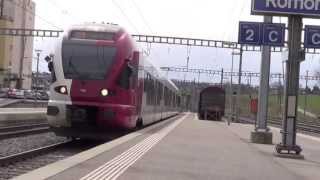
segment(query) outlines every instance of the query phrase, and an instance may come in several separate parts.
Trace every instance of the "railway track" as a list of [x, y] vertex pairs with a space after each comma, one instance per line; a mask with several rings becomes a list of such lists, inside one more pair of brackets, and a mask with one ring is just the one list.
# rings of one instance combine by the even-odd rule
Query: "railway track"
[[0, 130], [0, 140], [5, 139], [22, 136], [29, 135], [38, 134], [46, 132], [48, 132], [50, 129], [47, 123], [43, 123], [39, 124], [21, 125], [17, 126], [1, 127]]
[[[297, 129], [301, 131], [311, 133], [320, 134], [320, 126], [304, 122], [298, 122], [297, 125]], [[282, 125], [282, 123], [280, 119], [272, 118], [270, 119], [268, 119], [268, 123], [272, 125], [277, 127], [281, 127]], [[249, 118], [245, 118], [243, 117], [239, 119], [242, 120], [240, 121], [247, 123], [254, 124], [255, 122], [255, 121]]]
[[31, 150], [16, 154], [0, 158], [0, 166], [5, 166], [9, 164], [17, 162], [23, 160], [38, 156], [43, 154], [48, 153], [55, 150], [59, 148], [67, 145], [71, 143], [72, 141], [73, 140], [69, 140], [67, 141], [58, 143], [43, 147]]
[[11, 179], [18, 176], [36, 169], [43, 167], [47, 165], [64, 159], [92, 148], [99, 145], [104, 142], [98, 142], [79, 140], [67, 140], [62, 142], [61, 142], [47, 146], [27, 151], [20, 153], [7, 156], [0, 158], [0, 180], [4, 180]]

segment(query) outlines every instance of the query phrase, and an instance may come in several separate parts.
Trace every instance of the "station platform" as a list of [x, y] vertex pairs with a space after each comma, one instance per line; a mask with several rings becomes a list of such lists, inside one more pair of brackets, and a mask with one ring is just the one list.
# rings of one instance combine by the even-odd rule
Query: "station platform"
[[[134, 179], [145, 180], [160, 180], [164, 179], [185, 180], [193, 179], [210, 180], [268, 180], [272, 179], [277, 180], [316, 180], [320, 179], [320, 138], [304, 135], [298, 135], [298, 144], [302, 146], [305, 159], [301, 160], [295, 159], [285, 159], [274, 156], [274, 145], [263, 145], [253, 144], [249, 142], [250, 133], [253, 129], [253, 125], [239, 124], [232, 124], [229, 126], [224, 122], [219, 122], [198, 120], [195, 114], [186, 114], [171, 121], [165, 121], [137, 132], [130, 134], [92, 149], [56, 163], [52, 164], [16, 178], [17, 180], [36, 179], [63, 180], [77, 180], [109, 179], [130, 180]], [[279, 129], [273, 128], [274, 136], [274, 142], [278, 143], [280, 139]]]
[[0, 126], [6, 126], [12, 124], [22, 123], [30, 121], [46, 121], [46, 108], [0, 108]]

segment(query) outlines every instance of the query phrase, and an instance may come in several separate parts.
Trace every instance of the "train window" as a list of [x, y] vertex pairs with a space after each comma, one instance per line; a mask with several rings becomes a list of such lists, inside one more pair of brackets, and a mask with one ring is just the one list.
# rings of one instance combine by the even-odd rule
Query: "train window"
[[169, 104], [169, 92], [167, 87], [165, 87], [164, 90], [164, 94], [165, 106], [168, 106]]
[[155, 94], [154, 89], [155, 91], [154, 85], [154, 81], [149, 73], [148, 75], [147, 73], [146, 89], [146, 91], [147, 95], [146, 93], [147, 103], [149, 105], [153, 105], [154, 103], [154, 98]]
[[93, 80], [101, 80], [105, 79], [106, 75], [109, 71], [114, 62], [114, 58], [116, 54], [116, 47], [98, 47], [90, 45], [78, 44], [71, 43], [65, 42], [62, 47], [62, 56], [63, 68], [64, 74], [66, 79], [70, 79]]
[[168, 89], [168, 101], [167, 106], [171, 107], [171, 102], [172, 104], [171, 99], [172, 99], [171, 96], [171, 90]]
[[174, 94], [171, 90], [171, 107], [175, 106], [174, 105]]
[[73, 39], [82, 39], [99, 40], [113, 40], [115, 34], [114, 33], [106, 32], [102, 32], [86, 31], [72, 31], [70, 38]]
[[144, 83], [144, 92], [147, 92], [148, 88], [148, 80], [149, 74], [145, 74]]
[[155, 88], [156, 94], [156, 105], [160, 105], [161, 95], [161, 85], [162, 85], [158, 80], [156, 83], [156, 90]]
[[152, 78], [151, 89], [151, 104], [154, 105], [156, 104], [156, 83]]
[[119, 77], [117, 82], [119, 86], [125, 89], [130, 89], [130, 83], [133, 71], [133, 66], [132, 68], [129, 64], [125, 66]]
[[157, 99], [157, 105], [160, 105], [161, 99], [162, 101], [162, 96], [163, 86], [159, 81], [158, 84], [157, 91], [158, 89], [157, 94], [158, 101]]

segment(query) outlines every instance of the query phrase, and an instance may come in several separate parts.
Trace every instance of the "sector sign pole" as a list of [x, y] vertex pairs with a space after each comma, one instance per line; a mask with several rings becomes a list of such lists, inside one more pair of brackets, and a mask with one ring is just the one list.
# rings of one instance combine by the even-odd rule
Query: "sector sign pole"
[[301, 147], [296, 144], [296, 133], [297, 111], [299, 85], [300, 67], [300, 63], [303, 59], [301, 55], [302, 50], [301, 48], [302, 22], [302, 16], [293, 15], [288, 17], [288, 51], [289, 55], [288, 57], [288, 61], [286, 61], [285, 87], [284, 98], [284, 111], [283, 120], [282, 141], [280, 144], [276, 145], [276, 149], [278, 153], [282, 153], [284, 150], [290, 154], [293, 150], [296, 154], [300, 154], [302, 150]]
[[[260, 73], [261, 71], [260, 84], [259, 89], [258, 108], [258, 112], [256, 121], [257, 121], [255, 129], [255, 131], [262, 131], [262, 133], [265, 133], [269, 131], [269, 128], [267, 127], [268, 107], [268, 102], [269, 86], [270, 66], [270, 61], [271, 57], [270, 46], [264, 46], [263, 45], [262, 50], [261, 57], [262, 55], [261, 62], [261, 67]], [[264, 16], [264, 22], [267, 23], [272, 23], [272, 16]], [[266, 38], [269, 38], [270, 35], [272, 41], [277, 40], [274, 36], [275, 33], [271, 32], [273, 33], [267, 34], [266, 33]], [[272, 142], [272, 136], [271, 141], [270, 145]]]
[[285, 24], [272, 23], [272, 16], [265, 16], [264, 23], [256, 22], [240, 22], [239, 27], [239, 43], [242, 44], [259, 45], [259, 46], [263, 45], [262, 49], [261, 72], [259, 93], [258, 110], [257, 122], [255, 127], [255, 131], [251, 133], [251, 140], [253, 143], [268, 144], [272, 144], [272, 134], [267, 126], [267, 112], [269, 83], [270, 67], [270, 56], [271, 58], [270, 46], [284, 46], [285, 32]]
[[[265, 15], [288, 16], [288, 51], [289, 55], [286, 64], [286, 72], [285, 76], [286, 80], [285, 87], [285, 96], [283, 122], [282, 138], [282, 142], [276, 146], [276, 149], [279, 154], [283, 154], [285, 152], [292, 155], [292, 151], [298, 156], [302, 151], [301, 147], [296, 144], [296, 131], [297, 111], [297, 107], [299, 84], [300, 62], [305, 59], [305, 53], [301, 46], [301, 39], [303, 26], [302, 21], [303, 17], [320, 18], [320, 0], [252, 0], [252, 14], [259, 15]], [[311, 47], [316, 48], [320, 48], [320, 28], [310, 27], [306, 26], [305, 35], [305, 48]]]

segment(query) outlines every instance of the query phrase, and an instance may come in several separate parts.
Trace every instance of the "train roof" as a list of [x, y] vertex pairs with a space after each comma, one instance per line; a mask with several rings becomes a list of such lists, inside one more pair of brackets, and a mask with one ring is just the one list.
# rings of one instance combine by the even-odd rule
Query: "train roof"
[[81, 31], [90, 31], [103, 32], [116, 33], [124, 29], [120, 26], [116, 24], [108, 23], [83, 23], [81, 24], [73, 25], [65, 31], [67, 35], [71, 32], [76, 30]]
[[223, 88], [219, 86], [211, 86], [204, 88], [201, 92], [201, 93], [206, 92], [218, 92], [225, 93], [225, 92], [224, 88]]
[[145, 57], [144, 62], [145, 71], [149, 72], [150, 74], [151, 75], [158, 79], [167, 86], [173, 90], [177, 91], [179, 90], [177, 86], [169, 79], [168, 79], [160, 69], [158, 65], [156, 65], [156, 63], [152, 61]]

